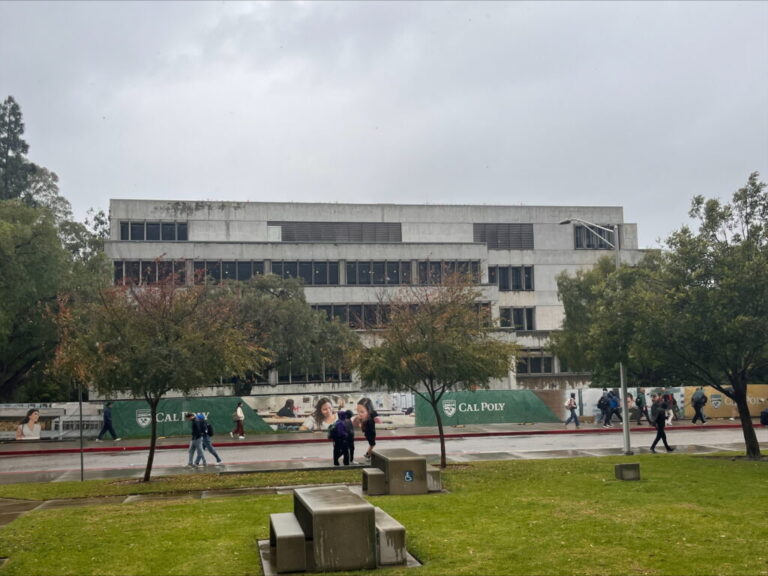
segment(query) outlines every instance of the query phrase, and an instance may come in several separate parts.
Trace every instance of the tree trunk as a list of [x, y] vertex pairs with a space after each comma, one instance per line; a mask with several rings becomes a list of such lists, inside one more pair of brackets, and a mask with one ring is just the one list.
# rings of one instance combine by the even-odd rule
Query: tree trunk
[[143, 480], [145, 482], [149, 482], [150, 480], [156, 446], [157, 434], [157, 423], [156, 418], [159, 399], [153, 399], [149, 400], [151, 415], [151, 435], [149, 452]]
[[440, 460], [440, 467], [444, 469], [447, 465], [446, 450], [445, 443], [444, 430], [442, 421], [438, 406], [439, 399], [435, 399], [432, 395], [430, 403], [433, 409], [435, 415], [438, 428], [440, 444], [440, 451], [441, 455]]
[[747, 458], [752, 459], [761, 459], [761, 453], [759, 444], [749, 410], [749, 405], [747, 399], [747, 387], [746, 383], [740, 383], [733, 386], [734, 399], [738, 408], [745, 444]]

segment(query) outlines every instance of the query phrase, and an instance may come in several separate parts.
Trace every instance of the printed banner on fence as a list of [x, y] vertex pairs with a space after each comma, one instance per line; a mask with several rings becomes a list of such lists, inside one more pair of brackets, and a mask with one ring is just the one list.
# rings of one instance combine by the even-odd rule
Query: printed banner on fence
[[[197, 397], [195, 398], [172, 398], [160, 400], [156, 417], [158, 436], [182, 436], [190, 434], [190, 423], [184, 419], [184, 414], [188, 412], [206, 414], [206, 418], [212, 425], [216, 436], [227, 435], [233, 428], [232, 416], [240, 397]], [[113, 401], [113, 424], [117, 434], [125, 438], [149, 437], [151, 433], [151, 412], [147, 402], [138, 400]], [[245, 432], [271, 432], [272, 430], [247, 404], [243, 403], [244, 421]]]
[[[559, 422], [560, 420], [532, 390], [480, 390], [476, 391], [446, 392], [438, 404], [442, 423], [447, 426], [474, 424], [539, 422]], [[417, 394], [415, 404], [416, 426], [436, 426], [436, 419], [432, 406]]]

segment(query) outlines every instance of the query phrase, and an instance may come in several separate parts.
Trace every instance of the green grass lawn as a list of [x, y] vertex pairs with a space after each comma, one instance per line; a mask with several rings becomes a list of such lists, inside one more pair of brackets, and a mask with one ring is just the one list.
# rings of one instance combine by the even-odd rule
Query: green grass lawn
[[[443, 473], [447, 493], [418, 496], [382, 496], [368, 498], [406, 526], [409, 551], [425, 564], [417, 569], [393, 568], [378, 570], [377, 574], [410, 576], [539, 574], [768, 575], [768, 462], [680, 455], [644, 456], [631, 459], [641, 463], [641, 482], [621, 482], [614, 479], [613, 464], [626, 461], [626, 457], [583, 459], [487, 462], [453, 466]], [[268, 514], [292, 511], [292, 497], [269, 494], [201, 500], [184, 499], [33, 512], [0, 529], [0, 556], [10, 558], [0, 570], [0, 575], [119, 574], [237, 575], [262, 574], [255, 542], [268, 537]], [[334, 470], [306, 472], [300, 483], [346, 481]], [[266, 475], [252, 475], [255, 482]]]

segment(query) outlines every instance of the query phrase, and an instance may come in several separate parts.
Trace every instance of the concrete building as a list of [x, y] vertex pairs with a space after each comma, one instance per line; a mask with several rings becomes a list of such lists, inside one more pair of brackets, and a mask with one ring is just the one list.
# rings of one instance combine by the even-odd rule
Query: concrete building
[[[614, 249], [613, 227], [618, 224], [622, 263], [635, 264], [641, 257], [635, 224], [624, 223], [622, 207], [350, 204], [306, 203], [133, 200], [110, 200], [111, 233], [105, 250], [114, 263], [114, 281], [150, 283], [175, 270], [188, 284], [207, 276], [209, 281], [246, 280], [257, 274], [275, 274], [303, 279], [308, 303], [362, 332], [374, 320], [381, 292], [437, 282], [441, 274], [454, 270], [470, 271], [479, 281], [482, 297], [500, 323], [502, 337], [515, 339], [525, 351], [508, 379], [492, 383], [494, 388], [555, 388], [580, 385], [588, 375], [572, 373], [545, 349], [549, 332], [560, 327], [564, 310], [557, 296], [556, 275], [590, 267]], [[320, 391], [330, 384], [273, 373], [268, 384], [286, 393]], [[356, 389], [355, 382], [337, 374], [333, 389]], [[597, 224], [609, 230], [586, 228], [580, 221]]]

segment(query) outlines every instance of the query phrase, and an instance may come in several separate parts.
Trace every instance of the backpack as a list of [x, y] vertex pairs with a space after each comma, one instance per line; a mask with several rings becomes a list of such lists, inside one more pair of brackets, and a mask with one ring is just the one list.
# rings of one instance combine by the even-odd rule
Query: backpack
[[347, 436], [347, 432], [346, 425], [344, 420], [339, 420], [329, 429], [329, 435], [332, 440], [344, 440]]
[[214, 429], [212, 425], [206, 421], [205, 426], [205, 434], [210, 437], [213, 437], [214, 433]]
[[597, 407], [602, 410], [607, 408], [609, 404], [607, 399], [605, 396], [601, 396], [597, 403]]

